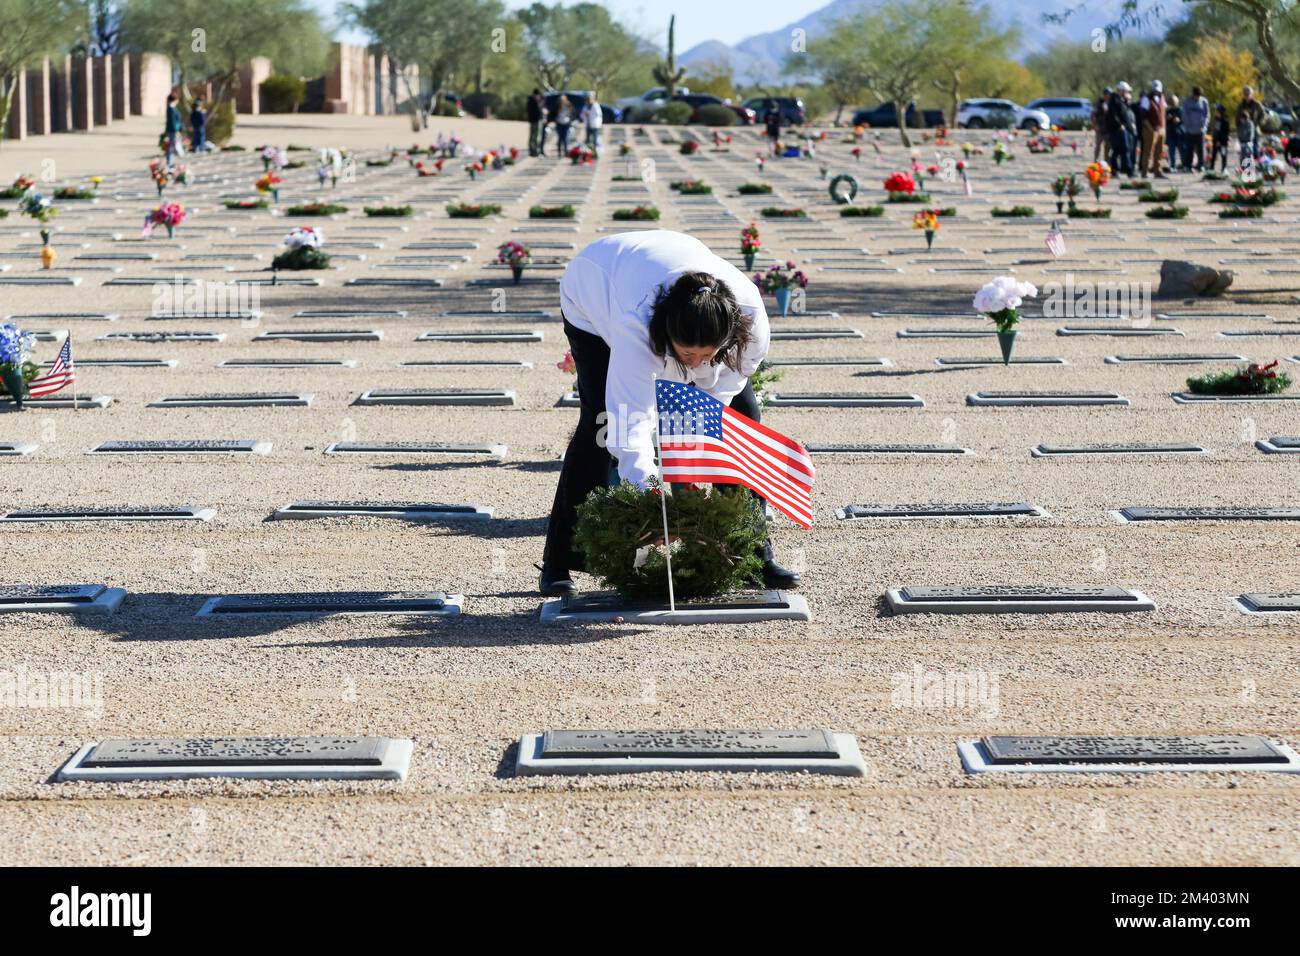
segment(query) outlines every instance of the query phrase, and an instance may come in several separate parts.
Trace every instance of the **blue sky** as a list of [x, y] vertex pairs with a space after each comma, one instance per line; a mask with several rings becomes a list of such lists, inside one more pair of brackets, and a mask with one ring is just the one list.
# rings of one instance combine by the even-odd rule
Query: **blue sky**
[[[683, 51], [700, 42], [711, 39], [734, 43], [754, 34], [772, 31], [826, 5], [829, 0], [709, 0], [692, 4], [673, 0], [607, 0], [604, 4], [626, 26], [636, 32], [651, 36], [661, 44], [665, 43], [668, 18], [673, 12], [678, 14], [676, 36], [678, 52]], [[328, 16], [332, 16], [338, 0], [312, 0], [315, 6]], [[506, 0], [507, 6], [516, 9], [530, 5], [532, 0]], [[358, 36], [339, 36], [357, 42]]]

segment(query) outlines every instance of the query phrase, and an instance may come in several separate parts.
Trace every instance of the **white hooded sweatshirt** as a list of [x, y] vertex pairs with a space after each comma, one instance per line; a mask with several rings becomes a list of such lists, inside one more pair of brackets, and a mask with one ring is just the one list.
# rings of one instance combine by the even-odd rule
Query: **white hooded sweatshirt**
[[[644, 486], [647, 477], [656, 473], [653, 446], [656, 378], [691, 383], [728, 405], [768, 353], [770, 337], [768, 319], [759, 290], [750, 278], [694, 237], [666, 230], [650, 230], [611, 235], [593, 242], [571, 260], [560, 283], [562, 313], [571, 325], [602, 338], [611, 350], [606, 389], [606, 442], [609, 452], [618, 459], [620, 478]], [[671, 355], [660, 359], [652, 350], [648, 328], [657, 289], [673, 283], [686, 272], [706, 272], [725, 282], [752, 323], [752, 341], [742, 356], [739, 374], [721, 363], [683, 371]]]

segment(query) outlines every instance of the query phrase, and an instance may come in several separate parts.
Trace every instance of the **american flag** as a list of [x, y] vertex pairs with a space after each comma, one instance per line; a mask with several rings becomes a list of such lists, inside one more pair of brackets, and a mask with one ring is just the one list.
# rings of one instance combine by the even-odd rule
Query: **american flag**
[[1064, 255], [1066, 251], [1065, 239], [1063, 234], [1056, 223], [1053, 223], [1046, 236], [1045, 243], [1047, 247], [1054, 257], [1059, 257]]
[[815, 469], [806, 449], [799, 443], [731, 409], [693, 385], [661, 380], [655, 381], [660, 440], [661, 478], [667, 482], [691, 483], [742, 484], [765, 498], [772, 506], [805, 528], [811, 528], [812, 516], [810, 490], [815, 478]]
[[75, 369], [71, 353], [70, 338], [64, 340], [63, 346], [48, 373], [33, 379], [28, 383], [28, 390], [31, 397], [39, 397], [51, 394], [59, 391], [75, 381]]
[[962, 174], [965, 194], [968, 198], [973, 196], [973, 187], [969, 177], [963, 169]]

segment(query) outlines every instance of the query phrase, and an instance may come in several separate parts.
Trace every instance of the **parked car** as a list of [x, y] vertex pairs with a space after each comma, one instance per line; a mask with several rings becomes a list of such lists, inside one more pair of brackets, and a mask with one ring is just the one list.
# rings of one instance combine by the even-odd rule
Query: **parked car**
[[[641, 95], [621, 98], [616, 102], [615, 107], [631, 121], [637, 112], [650, 113], [666, 104], [668, 100], [666, 88], [661, 87], [651, 88]], [[686, 87], [677, 87], [676, 92], [680, 94], [689, 94], [690, 90]]]
[[[574, 110], [574, 123], [577, 124], [577, 117], [585, 103], [589, 91], [564, 91], [563, 95], [567, 96]], [[601, 103], [603, 123], [616, 123], [621, 122], [622, 116], [621, 111], [614, 107]], [[553, 92], [545, 95], [545, 106], [548, 116], [555, 110], [561, 92]]]
[[759, 121], [763, 120], [774, 104], [781, 110], [782, 123], [788, 125], [804, 125], [807, 121], [803, 101], [795, 97], [755, 97], [744, 101], [743, 106], [755, 113]]
[[[869, 109], [855, 110], [852, 120], [854, 126], [866, 126], [877, 128], [898, 127], [896, 108], [892, 102], [886, 102]], [[932, 128], [946, 126], [946, 121], [942, 110], [918, 110], [914, 102], [907, 106], [905, 117], [907, 126], [911, 128]]]
[[1081, 123], [1084, 129], [1090, 126], [1093, 107], [1092, 101], [1084, 98], [1072, 97], [1037, 98], [1028, 103], [1025, 109], [1040, 111], [1047, 115], [1051, 124], [1063, 128]]
[[676, 101], [683, 102], [691, 106], [693, 111], [689, 121], [693, 123], [699, 121], [699, 112], [701, 107], [709, 105], [722, 106], [736, 113], [738, 123], [745, 125], [753, 125], [757, 120], [757, 116], [754, 110], [734, 104], [712, 94], [678, 93], [672, 98]]
[[1266, 108], [1278, 116], [1281, 132], [1292, 133], [1297, 131], [1296, 109], [1281, 103], [1265, 103]]
[[1052, 121], [1045, 111], [1034, 109], [1028, 109], [1006, 99], [973, 99], [963, 101], [958, 105], [957, 126], [974, 129], [986, 128], [1017, 128], [1029, 131], [1050, 128]]

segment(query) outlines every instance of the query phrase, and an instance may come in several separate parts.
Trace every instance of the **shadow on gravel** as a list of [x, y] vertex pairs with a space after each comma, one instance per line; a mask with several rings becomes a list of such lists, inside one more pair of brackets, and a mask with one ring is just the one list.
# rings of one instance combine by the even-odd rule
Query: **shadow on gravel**
[[[537, 618], [544, 598], [532, 592], [487, 592], [465, 595], [465, 612], [459, 617], [447, 618], [412, 615], [259, 615], [234, 618], [195, 618], [195, 614], [210, 595], [132, 592], [114, 615], [79, 615], [77, 623], [119, 642], [233, 640], [252, 637], [268, 637], [280, 631], [312, 622], [346, 620], [357, 637], [305, 640], [273, 641], [256, 645], [260, 649], [336, 648], [340, 649], [472, 647], [515, 647], [537, 645], [577, 645], [606, 641], [638, 633], [638, 629], [599, 625], [543, 626]], [[474, 609], [480, 597], [529, 599], [529, 607], [515, 614], [478, 614]]]

